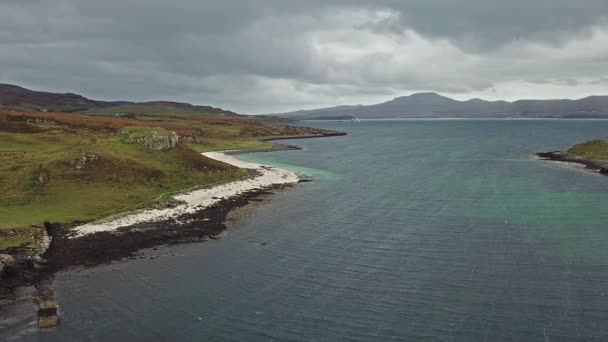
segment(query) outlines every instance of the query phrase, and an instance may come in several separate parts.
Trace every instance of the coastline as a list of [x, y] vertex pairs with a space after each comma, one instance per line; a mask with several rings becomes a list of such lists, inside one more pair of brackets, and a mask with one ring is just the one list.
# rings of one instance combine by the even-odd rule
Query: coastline
[[208, 208], [224, 200], [238, 196], [250, 191], [263, 190], [268, 187], [285, 185], [297, 183], [302, 179], [293, 172], [268, 166], [241, 161], [223, 151], [201, 153], [206, 157], [248, 170], [252, 177], [246, 179], [222, 184], [177, 195], [173, 197], [181, 203], [172, 208], [150, 209], [124, 214], [117, 217], [112, 217], [78, 226], [72, 229], [72, 239], [100, 232], [114, 231], [138, 224], [163, 221], [174, 219], [176, 224], [185, 223], [180, 217]]
[[603, 175], [608, 176], [608, 167], [597, 161], [593, 160], [574, 157], [565, 152], [561, 151], [551, 151], [549, 152], [542, 152], [536, 153], [536, 156], [543, 160], [581, 165], [586, 170]]
[[[272, 147], [250, 151], [238, 150], [202, 153], [204, 156], [248, 170], [250, 176], [245, 179], [196, 190], [173, 196], [179, 204], [170, 207], [129, 212], [69, 228], [58, 224], [45, 222], [48, 244], [34, 252], [27, 248], [15, 248], [6, 252], [15, 256], [15, 261], [11, 266], [11, 276], [0, 281], [0, 306], [27, 302], [39, 305], [40, 328], [57, 325], [57, 304], [52, 284], [55, 273], [77, 267], [90, 267], [139, 257], [142, 250], [168, 245], [199, 242], [222, 238], [227, 228], [225, 224], [229, 213], [252, 202], [261, 202], [276, 192], [310, 180], [299, 176], [294, 172], [278, 168], [246, 162], [233, 157], [234, 154], [269, 151], [297, 150], [301, 147], [273, 143]], [[29, 289], [27, 297], [20, 294], [22, 289]], [[301, 137], [279, 137], [283, 139], [295, 139]], [[327, 136], [304, 136], [310, 138]]]

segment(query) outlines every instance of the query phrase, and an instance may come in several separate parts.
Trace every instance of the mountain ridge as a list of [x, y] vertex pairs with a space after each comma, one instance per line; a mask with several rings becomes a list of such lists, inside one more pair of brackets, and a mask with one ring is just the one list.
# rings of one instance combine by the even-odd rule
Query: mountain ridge
[[578, 99], [555, 99], [545, 100], [523, 99], [510, 102], [502, 100], [492, 101], [476, 98], [463, 101], [456, 100], [433, 92], [426, 92], [396, 97], [391, 100], [378, 104], [350, 106], [346, 105], [327, 108], [282, 113], [273, 115], [295, 119], [322, 119], [326, 117], [389, 118], [439, 118], [444, 117], [467, 118], [608, 118], [608, 96], [593, 95]]
[[23, 111], [40, 111], [59, 112], [80, 113], [92, 115], [137, 114], [148, 114], [164, 110], [170, 113], [189, 114], [236, 116], [241, 115], [234, 112], [215, 107], [170, 101], [146, 101], [142, 102], [124, 101], [107, 101], [93, 100], [78, 94], [70, 93], [61, 93], [38, 91], [32, 90], [13, 84], [0, 83], [0, 109]]

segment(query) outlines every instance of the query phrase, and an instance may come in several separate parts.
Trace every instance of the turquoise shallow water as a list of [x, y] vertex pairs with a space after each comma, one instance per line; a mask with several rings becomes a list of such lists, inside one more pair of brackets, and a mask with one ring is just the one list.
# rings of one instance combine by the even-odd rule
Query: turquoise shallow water
[[373, 122], [327, 122], [314, 125], [351, 132], [347, 137], [287, 141], [304, 146], [306, 150], [247, 155], [248, 160], [281, 165], [315, 176], [315, 181], [281, 193], [252, 212], [246, 220], [232, 224], [224, 240], [166, 248], [170, 256], [124, 262], [95, 269], [57, 275], [56, 282], [63, 320], [59, 329], [49, 333], [37, 333], [30, 318], [0, 333], [0, 337], [32, 341], [497, 341], [608, 341], [608, 178], [531, 158], [534, 152], [561, 149], [589, 139], [608, 138], [608, 121], [577, 121], [408, 120]]

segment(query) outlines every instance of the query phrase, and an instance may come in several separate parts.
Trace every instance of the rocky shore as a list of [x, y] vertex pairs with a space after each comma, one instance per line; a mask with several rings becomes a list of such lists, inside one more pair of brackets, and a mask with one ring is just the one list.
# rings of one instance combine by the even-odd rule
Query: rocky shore
[[[197, 242], [218, 238], [226, 229], [225, 221], [230, 212], [249, 203], [261, 201], [278, 190], [290, 187], [301, 181], [308, 181], [289, 171], [240, 161], [226, 154], [219, 152], [209, 152], [206, 156], [250, 170], [250, 179], [221, 185], [208, 189], [197, 190], [175, 197], [179, 204], [168, 208], [151, 209], [100, 222], [68, 226], [45, 222], [45, 243], [39, 248], [14, 248], [0, 253], [0, 305], [26, 301], [38, 304], [39, 328], [51, 328], [58, 323], [58, 307], [52, 285], [53, 276], [56, 272], [75, 267], [90, 267], [136, 257], [141, 250], [163, 245]], [[263, 150], [271, 151], [300, 149], [295, 146], [275, 144], [272, 148]]]
[[570, 163], [574, 163], [582, 165], [587, 169], [591, 171], [596, 172], [603, 175], [608, 175], [608, 168], [606, 165], [594, 160], [591, 160], [573, 156], [565, 152], [561, 151], [552, 151], [548, 152], [541, 152], [535, 154], [541, 159], [553, 161]]

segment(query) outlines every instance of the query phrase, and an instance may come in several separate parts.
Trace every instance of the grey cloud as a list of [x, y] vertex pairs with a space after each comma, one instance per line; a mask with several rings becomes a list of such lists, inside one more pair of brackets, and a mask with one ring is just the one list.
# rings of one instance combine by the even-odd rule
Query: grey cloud
[[563, 0], [540, 0], [536, 1], [522, 0], [474, 0], [462, 1], [440, 0], [406, 2], [394, 1], [389, 6], [399, 11], [403, 25], [429, 36], [450, 39], [460, 46], [467, 48], [493, 48], [519, 40], [543, 41], [555, 44], [561, 44], [571, 38], [586, 34], [590, 27], [606, 22], [608, 10], [608, 2], [601, 0], [583, 0], [579, 1]]
[[[526, 82], [541, 85], [535, 80], [550, 80], [547, 84], [573, 87], [592, 79], [606, 77], [608, 50], [578, 57], [580, 47], [567, 47], [570, 43], [593, 38], [597, 32], [606, 33], [608, 2], [597, 0], [576, 1], [420, 0], [403, 1], [321, 0], [300, 1], [274, 0], [245, 1], [185, 0], [174, 1], [148, 0], [123, 1], [63, 0], [0, 0], [0, 82], [12, 82], [43, 90], [70, 91], [105, 99], [170, 99], [209, 104], [249, 113], [379, 100], [411, 91], [426, 90], [465, 94], [495, 90], [498, 83]], [[546, 60], [534, 49], [538, 46], [546, 47], [563, 58]], [[606, 83], [597, 81], [598, 88]]]

